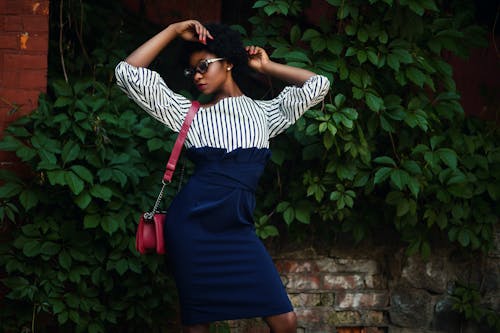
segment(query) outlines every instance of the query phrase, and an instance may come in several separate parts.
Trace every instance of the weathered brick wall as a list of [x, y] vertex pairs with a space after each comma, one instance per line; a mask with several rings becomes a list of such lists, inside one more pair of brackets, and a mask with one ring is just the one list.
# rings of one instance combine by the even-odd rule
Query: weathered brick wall
[[340, 327], [363, 324], [372, 328], [385, 324], [383, 311], [388, 307], [389, 297], [386, 284], [381, 277], [381, 270], [376, 260], [370, 259], [361, 259], [320, 256], [311, 251], [300, 253], [292, 253], [276, 258], [276, 264], [282, 275], [284, 283], [288, 291], [297, 314], [300, 328], [302, 332], [331, 332], [332, 327]]
[[[49, 30], [49, 0], [38, 1], [28, 0], [0, 0], [0, 134], [6, 128], [8, 124], [22, 115], [30, 114], [36, 107], [39, 94], [46, 91], [47, 78], [47, 61]], [[0, 151], [0, 167], [9, 167], [14, 160], [12, 154]]]
[[[307, 249], [278, 253], [273, 255], [277, 267], [280, 272], [297, 314], [300, 333], [457, 333], [494, 332], [485, 326], [480, 327], [473, 324], [462, 324], [459, 316], [452, 308], [451, 291], [456, 281], [482, 283], [485, 305], [500, 311], [500, 304], [496, 301], [500, 296], [500, 256], [498, 249], [487, 256], [477, 258], [457, 256], [457, 252], [450, 248], [436, 249], [427, 262], [418, 257], [407, 257], [402, 247], [364, 244], [357, 247], [333, 246], [329, 249]], [[232, 333], [270, 333], [262, 319], [233, 321], [229, 323]], [[496, 244], [500, 243], [500, 229], [496, 231]]]

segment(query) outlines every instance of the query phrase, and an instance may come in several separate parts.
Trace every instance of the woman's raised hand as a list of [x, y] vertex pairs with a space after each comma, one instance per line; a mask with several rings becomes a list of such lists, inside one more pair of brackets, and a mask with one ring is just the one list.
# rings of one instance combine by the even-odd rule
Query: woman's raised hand
[[308, 70], [283, 64], [271, 61], [267, 53], [263, 48], [255, 46], [247, 46], [245, 49], [249, 55], [248, 62], [249, 67], [260, 73], [272, 76], [284, 81], [300, 86], [311, 77], [315, 74]]
[[261, 73], [265, 71], [264, 70], [265, 66], [269, 64], [270, 60], [268, 55], [266, 51], [262, 48], [257, 46], [248, 46], [245, 48], [248, 54], [249, 58], [248, 63], [249, 67]]
[[203, 44], [206, 44], [207, 38], [212, 39], [214, 38], [210, 33], [199, 21], [195, 20], [188, 20], [180, 22], [173, 24], [175, 30], [179, 37], [185, 40], [190, 41], [196, 42], [197, 41]]

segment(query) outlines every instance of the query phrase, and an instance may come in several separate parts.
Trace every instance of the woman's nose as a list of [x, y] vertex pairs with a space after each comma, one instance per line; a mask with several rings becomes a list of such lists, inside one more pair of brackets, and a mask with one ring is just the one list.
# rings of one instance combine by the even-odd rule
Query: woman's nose
[[197, 81], [201, 79], [202, 77], [203, 79], [203, 74], [198, 71], [195, 71], [194, 75], [193, 77], [195, 81]]

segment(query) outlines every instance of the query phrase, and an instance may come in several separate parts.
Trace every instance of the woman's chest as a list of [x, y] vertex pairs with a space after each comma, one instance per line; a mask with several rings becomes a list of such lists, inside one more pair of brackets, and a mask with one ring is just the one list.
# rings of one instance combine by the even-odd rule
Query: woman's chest
[[217, 110], [203, 109], [199, 111], [192, 123], [189, 134], [196, 146], [208, 146], [229, 148], [230, 149], [240, 147], [267, 146], [269, 138], [269, 129], [266, 115], [259, 109], [244, 108], [246, 109], [227, 109]]

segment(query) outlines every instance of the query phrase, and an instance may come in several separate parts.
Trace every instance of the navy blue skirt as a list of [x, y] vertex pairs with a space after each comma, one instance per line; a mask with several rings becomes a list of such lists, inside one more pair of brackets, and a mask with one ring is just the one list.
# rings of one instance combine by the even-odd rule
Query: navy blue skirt
[[173, 270], [180, 301], [182, 321], [183, 325], [191, 325], [226, 320], [270, 316], [289, 312], [293, 309], [279, 275], [271, 258], [255, 232], [253, 221], [253, 213], [255, 206], [255, 191], [259, 179], [270, 156], [269, 149], [239, 149], [226, 153], [225, 149], [211, 148], [190, 148], [187, 152], [189, 157], [196, 165], [195, 171], [188, 182], [174, 199], [168, 210], [165, 232], [168, 258]]

